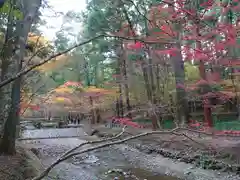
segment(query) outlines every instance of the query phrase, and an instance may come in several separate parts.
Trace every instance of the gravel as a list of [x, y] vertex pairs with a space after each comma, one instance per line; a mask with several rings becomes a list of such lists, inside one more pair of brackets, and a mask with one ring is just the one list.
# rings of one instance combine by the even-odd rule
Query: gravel
[[[60, 164], [54, 168], [47, 180], [57, 179], [60, 180], [100, 180], [105, 178], [105, 173], [114, 168], [119, 169], [124, 169], [139, 168], [147, 170], [154, 173], [155, 172], [172, 176], [178, 177], [182, 179], [191, 180], [236, 180], [240, 179], [240, 177], [236, 175], [228, 174], [216, 171], [205, 170], [197, 168], [192, 165], [181, 162], [174, 161], [155, 154], [148, 154], [126, 145], [116, 145], [111, 147], [93, 151], [95, 152], [86, 153], [80, 156], [71, 159]], [[63, 139], [45, 140], [35, 141], [35, 143], [28, 141], [31, 145], [38, 149], [40, 157], [46, 167], [48, 165], [67, 150], [83, 142], [82, 140], [74, 138], [69, 139]], [[80, 130], [76, 133], [84, 134]], [[61, 134], [61, 131], [56, 133]], [[41, 133], [47, 134], [42, 131]], [[71, 131], [70, 129], [67, 130]], [[53, 132], [50, 133], [54, 134]], [[39, 136], [39, 130], [38, 133]]]

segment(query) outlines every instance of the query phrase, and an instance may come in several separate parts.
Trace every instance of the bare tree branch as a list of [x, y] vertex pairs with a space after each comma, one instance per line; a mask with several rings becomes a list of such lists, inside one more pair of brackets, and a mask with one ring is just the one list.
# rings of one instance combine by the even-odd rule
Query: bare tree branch
[[50, 166], [45, 170], [38, 176], [32, 179], [33, 180], [40, 180], [46, 176], [48, 175], [48, 174], [52, 169], [54, 167], [61, 162], [63, 162], [60, 160], [67, 156], [71, 153], [83, 146], [90, 144], [95, 144], [104, 142], [114, 140], [118, 138], [124, 134], [126, 126], [124, 126], [121, 132], [117, 135], [111, 138], [95, 140], [96, 141], [89, 141], [82, 143], [66, 152], [59, 158]]
[[[92, 151], [106, 147], [108, 147], [114, 145], [121, 144], [128, 141], [142, 137], [157, 134], [171, 134], [177, 136], [182, 136], [190, 140], [206, 149], [209, 149], [209, 147], [202, 143], [198, 142], [192, 138], [187, 135], [188, 134], [177, 132], [180, 131], [188, 131], [196, 133], [200, 133], [209, 136], [213, 136], [212, 134], [200, 131], [188, 129], [189, 128], [180, 128], [178, 127], [174, 129], [165, 131], [153, 131], [142, 133], [128, 137], [127, 138], [111, 142], [109, 142], [85, 149], [78, 152], [72, 153], [72, 152], [81, 147], [88, 144], [94, 144], [104, 142], [111, 140], [113, 140], [121, 136], [124, 132], [125, 127], [124, 127], [122, 132], [116, 136], [112, 137], [112, 138], [96, 140], [97, 141], [91, 141], [83, 143], [70, 150], [65, 153], [58, 159], [53, 163], [38, 176], [32, 179], [33, 180], [40, 180], [47, 176], [50, 171], [57, 165], [62, 162], [74, 156], [75, 156]], [[222, 135], [218, 135], [216, 136], [220, 136]]]
[[[38, 91], [43, 87], [45, 86], [45, 82], [44, 84], [39, 87], [38, 87], [36, 91], [32, 93], [30, 97], [28, 97], [29, 99], [28, 103], [26, 104], [30, 105], [32, 103], [33, 99]], [[22, 115], [27, 111], [28, 107], [26, 107], [21, 114]], [[22, 99], [22, 101], [23, 101], [23, 100]]]
[[[168, 131], [152, 131], [143, 133], [128, 137], [124, 139], [115, 141], [113, 142], [109, 142], [92, 147], [86, 149], [78, 152], [72, 153], [71, 154], [72, 150], [70, 150], [64, 154], [65, 155], [61, 157], [52, 164], [46, 169], [38, 176], [32, 179], [33, 180], [40, 180], [46, 176], [47, 176], [50, 171], [58, 164], [74, 156], [75, 156], [88, 152], [107, 147], [114, 145], [121, 144], [128, 141], [142, 137], [150, 135], [159, 134], [172, 134], [178, 136], [182, 136], [186, 137], [199, 145], [204, 146], [204, 148], [208, 148], [204, 145], [201, 145], [203, 144], [197, 142], [183, 133], [174, 132], [181, 129], [182, 128], [175, 128], [175, 129]], [[113, 138], [112, 138], [104, 140], [97, 140], [96, 143], [104, 142], [108, 140], [115, 139], [121, 135], [121, 133]], [[74, 148], [74, 150], [82, 146], [82, 144], [77, 147]], [[92, 144], [95, 143], [94, 140]], [[89, 144], [91, 143], [87, 143], [85, 144]]]
[[113, 140], [118, 138], [124, 134], [126, 126], [125, 125], [122, 129], [122, 131], [120, 133], [113, 137], [105, 139], [101, 139], [93, 141], [89, 141], [82, 143], [74, 148], [71, 149], [63, 154], [62, 157], [63, 157], [71, 153], [81, 147], [85, 145], [92, 144], [101, 143], [101, 142]]
[[[103, 35], [103, 34], [94, 37], [81, 43], [77, 44], [66, 50], [55, 54], [44, 60], [23, 70], [11, 77], [1, 82], [0, 83], [0, 88], [1, 88], [6, 85], [10, 83], [16, 79], [26, 74], [32, 70], [44, 64], [61, 55], [65, 54], [78, 47], [82, 46], [91, 42], [92, 41], [97, 39], [101, 37], [106, 37], [117, 38], [122, 39], [135, 41], [136, 40], [140, 42], [143, 42], [147, 44], [157, 44], [160, 42], [148, 41], [143, 40], [145, 39], [131, 38], [118, 36], [112, 35]], [[167, 42], [161, 42], [164, 43], [168, 44], [172, 44], [175, 42], [169, 42], [165, 41]], [[33, 58], [32, 56], [31, 58]]]
[[79, 44], [76, 45], [64, 51], [58, 53], [51, 56], [45, 60], [38, 63], [25, 69], [26, 70], [21, 71], [15, 75], [10, 78], [5, 80], [0, 83], [0, 88], [10, 83], [19, 77], [20, 77], [26, 74], [32, 70], [40, 66], [57, 57], [61, 55], [65, 54], [74, 49], [77, 47], [84, 45], [92, 41], [101, 37], [103, 37], [103, 35], [99, 35], [97, 36], [96, 36]]

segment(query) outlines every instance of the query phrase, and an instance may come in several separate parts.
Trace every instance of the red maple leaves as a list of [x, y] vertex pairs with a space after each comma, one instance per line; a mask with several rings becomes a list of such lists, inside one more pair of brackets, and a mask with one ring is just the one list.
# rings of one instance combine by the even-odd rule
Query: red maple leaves
[[143, 48], [145, 46], [144, 43], [138, 42], [134, 43], [129, 43], [127, 47], [128, 49], [133, 50], [137, 50]]
[[[183, 56], [185, 61], [193, 61], [198, 64], [201, 79], [192, 86], [187, 86], [183, 84], [176, 84], [176, 88], [185, 90], [186, 91], [193, 91], [204, 85], [210, 86], [210, 85], [219, 83], [221, 80], [220, 72], [213, 70], [211, 65], [218, 66], [222, 68], [227, 67], [240, 66], [240, 60], [231, 53], [233, 48], [240, 48], [237, 40], [238, 36], [238, 32], [240, 28], [239, 21], [235, 22], [219, 21], [218, 20], [221, 15], [228, 16], [229, 11], [236, 12], [236, 10], [240, 9], [240, 3], [236, 0], [230, 5], [226, 6], [222, 3], [217, 3], [213, 0], [209, 0], [202, 3], [200, 5], [203, 10], [193, 9], [188, 8], [185, 4], [186, 0], [177, 0], [173, 5], [171, 1], [165, 1], [150, 8], [148, 16], [149, 19], [147, 23], [147, 27], [150, 33], [146, 36], [145, 34], [138, 37], [145, 40], [146, 43], [138, 41], [128, 41], [127, 49], [134, 50], [140, 50], [145, 48], [147, 43], [158, 43], [165, 47], [159, 48], [155, 47], [150, 51], [165, 57], [178, 56], [180, 51]], [[206, 102], [210, 98], [215, 97], [223, 101], [227, 100], [233, 97], [233, 94], [227, 94], [223, 92], [211, 92], [211, 91], [199, 96], [203, 101], [202, 102], [206, 108], [214, 106]], [[129, 34], [123, 34], [126, 36], [130, 36], [135, 38], [136, 34], [135, 30], [129, 29], [129, 25], [125, 25], [120, 31], [128, 29]], [[123, 118], [117, 121], [130, 124], [133, 126], [138, 126], [131, 121]], [[214, 7], [218, 7], [221, 11], [214, 11]], [[165, 42], [173, 43], [169, 45]], [[206, 70], [206, 66], [208, 66], [208, 71]], [[176, 26], [176, 24], [180, 24], [180, 26]], [[181, 26], [181, 30], [177, 28]], [[179, 46], [174, 46], [179, 43]], [[181, 48], [177, 49], [176, 47], [181, 47]]]
[[136, 128], [143, 128], [143, 126], [138, 124], [138, 123], [132, 121], [132, 119], [126, 117], [122, 118], [113, 117], [111, 120], [115, 123], [118, 123], [124, 125], [130, 126]]

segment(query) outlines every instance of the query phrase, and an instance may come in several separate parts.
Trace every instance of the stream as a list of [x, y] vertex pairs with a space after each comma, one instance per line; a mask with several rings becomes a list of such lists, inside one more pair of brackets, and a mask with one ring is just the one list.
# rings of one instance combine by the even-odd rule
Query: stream
[[[86, 153], [63, 162], [56, 166], [46, 179], [51, 180], [55, 179], [62, 180], [130, 180], [176, 180], [178, 179], [170, 176], [165, 176], [155, 173], [143, 168], [136, 162], [129, 161], [128, 149], [120, 145], [119, 145], [101, 149], [92, 152]], [[84, 141], [85, 134], [82, 128], [68, 128], [66, 129], [28, 129], [23, 131], [22, 136], [23, 138], [34, 137], [52, 137], [71, 136], [75, 136], [77, 135], [81, 138], [56, 139], [52, 139], [30, 140], [23, 142], [32, 146], [33, 146], [39, 150], [39, 157], [44, 165], [47, 166], [53, 162], [58, 157], [66, 151], [78, 145]], [[142, 153], [138, 158], [142, 158]]]

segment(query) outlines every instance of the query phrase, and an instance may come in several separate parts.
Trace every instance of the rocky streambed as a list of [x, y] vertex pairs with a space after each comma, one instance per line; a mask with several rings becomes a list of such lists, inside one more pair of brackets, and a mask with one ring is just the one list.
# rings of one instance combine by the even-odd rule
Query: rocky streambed
[[[148, 141], [148, 144], [140, 140], [135, 140], [124, 144], [111, 146], [107, 148], [100, 149], [75, 157], [56, 166], [47, 179], [53, 179], [66, 180], [70, 179], [83, 180], [111, 180], [115, 179], [138, 180], [175, 180], [179, 179], [194, 180], [236, 180], [240, 177], [234, 172], [238, 172], [238, 166], [234, 167], [237, 169], [232, 168], [232, 173], [226, 163], [227, 170], [223, 170], [223, 165], [215, 159], [211, 160], [211, 154], [205, 154], [210, 159], [205, 159], [202, 154], [193, 154], [190, 145], [189, 150], [182, 153], [173, 148], [165, 148], [164, 144], [161, 141], [161, 144]], [[51, 139], [36, 141], [29, 141], [24, 143], [30, 144], [37, 150], [38, 156], [46, 166], [48, 165], [67, 150], [74, 147], [83, 142], [88, 137], [82, 131], [78, 129], [78, 134], [80, 135], [80, 139], [73, 138], [67, 139]], [[62, 129], [58, 130], [54, 129], [50, 130], [42, 130], [42, 136], [51, 136], [58, 135], [66, 136], [66, 134], [77, 130], [70, 129], [66, 130]], [[33, 132], [36, 130], [31, 130], [31, 136], [39, 136], [39, 132]], [[29, 134], [29, 130], [25, 135]]]
[[[46, 179], [49, 180], [57, 179], [60, 180], [69, 180], [67, 179], [76, 180], [136, 180], [177, 180], [178, 178], [166, 175], [162, 172], [154, 171], [153, 170], [144, 168], [138, 165], [137, 161], [135, 159], [140, 159], [144, 154], [140, 152], [138, 154], [134, 152], [134, 157], [134, 161], [129, 161], [128, 150], [128, 146], [122, 145], [117, 146], [112, 146], [108, 148], [99, 149], [92, 152], [86, 153], [79, 156], [74, 157], [56, 166]], [[25, 144], [32, 148], [32, 150], [41, 160], [45, 167], [49, 165], [61, 155], [66, 151], [84, 142], [84, 140], [89, 137], [85, 135], [79, 130], [69, 128], [68, 130], [64, 129], [59, 129], [33, 130], [29, 130], [23, 134], [24, 138], [29, 136], [34, 137], [47, 137], [72, 135], [71, 133], [75, 131], [81, 136], [81, 139], [74, 138], [64, 139], [50, 139], [25, 141]]]
[[[177, 136], [168, 134], [166, 135], [155, 135], [138, 139], [131, 141], [126, 142], [125, 144], [134, 149], [142, 153], [149, 157], [148, 160], [153, 157], [157, 158], [161, 157], [164, 159], [170, 160], [172, 162], [166, 161], [167, 168], [171, 175], [179, 177], [183, 179], [202, 179], [201, 176], [207, 179], [225, 179], [240, 179], [240, 156], [239, 152], [240, 148], [240, 139], [236, 137], [207, 137], [203, 135], [195, 134], [194, 133], [182, 132], [189, 137], [181, 136]], [[118, 134], [121, 130], [105, 128], [99, 127], [101, 128], [95, 128], [96, 133], [100, 138], [106, 137], [110, 137]], [[125, 137], [140, 133], [133, 129], [129, 129], [126, 133]], [[201, 172], [199, 176], [195, 171]], [[181, 173], [175, 173], [180, 170], [181, 168]], [[157, 162], [160, 166], [161, 161]], [[155, 161], [153, 158], [152, 163]]]

